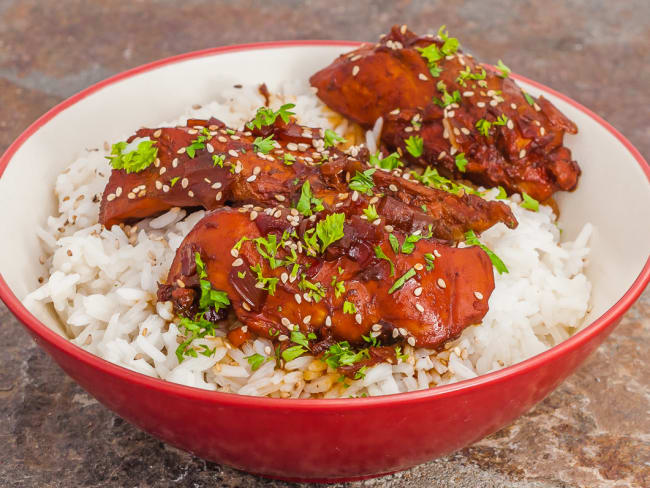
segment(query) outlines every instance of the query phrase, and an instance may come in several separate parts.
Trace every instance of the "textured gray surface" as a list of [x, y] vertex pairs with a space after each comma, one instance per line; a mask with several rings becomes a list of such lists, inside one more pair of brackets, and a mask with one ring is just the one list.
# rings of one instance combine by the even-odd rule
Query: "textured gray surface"
[[[644, 155], [650, 154], [650, 128], [648, 121], [650, 66], [650, 4], [646, 1], [505, 1], [412, 2], [404, 1], [232, 2], [200, 0], [170, 1], [78, 1], [0, 0], [0, 152], [34, 119], [62, 99], [100, 79], [133, 66], [178, 53], [219, 45], [267, 40], [307, 38], [373, 40], [393, 23], [406, 23], [418, 33], [445, 24], [478, 58], [494, 63], [499, 57], [517, 72], [558, 89], [597, 112], [623, 132]], [[476, 487], [650, 486], [650, 422], [648, 414], [650, 366], [645, 352], [650, 335], [650, 291], [646, 291], [615, 332], [582, 368], [541, 404], [507, 428], [451, 456], [384, 478], [348, 484], [352, 486]], [[160, 442], [125, 423], [84, 393], [34, 344], [4, 306], [0, 304], [0, 342], [5, 347], [0, 358], [0, 485], [18, 487], [121, 486], [288, 486], [203, 461]]]

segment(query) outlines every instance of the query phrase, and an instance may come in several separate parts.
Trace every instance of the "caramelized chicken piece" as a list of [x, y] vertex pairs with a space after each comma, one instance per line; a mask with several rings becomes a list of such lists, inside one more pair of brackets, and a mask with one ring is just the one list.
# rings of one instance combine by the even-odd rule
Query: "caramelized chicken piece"
[[[272, 125], [244, 132], [227, 129], [218, 120], [191, 120], [186, 127], [141, 129], [131, 138], [149, 138], [154, 141], [158, 152], [155, 162], [142, 171], [129, 173], [122, 169], [114, 169], [104, 192], [100, 210], [100, 220], [106, 227], [155, 215], [173, 207], [201, 207], [210, 210], [229, 204], [267, 207], [279, 204], [295, 207], [300, 200], [305, 183], [326, 209], [332, 211], [352, 199], [358, 207], [378, 203], [384, 224], [395, 225], [407, 231], [424, 230], [431, 224], [434, 237], [449, 240], [461, 240], [466, 231], [471, 230], [480, 233], [500, 221], [513, 228], [517, 224], [509, 208], [501, 202], [488, 202], [477, 196], [463, 192], [456, 194], [426, 186], [407, 179], [410, 175], [373, 168], [367, 163], [332, 148], [325, 149], [320, 129], [302, 127], [292, 122], [286, 124], [279, 119]], [[370, 191], [360, 193], [350, 189], [356, 175], [370, 169]], [[187, 148], [203, 136], [202, 147], [190, 155]], [[267, 147], [260, 146], [262, 138], [269, 141]]]
[[[572, 160], [570, 150], [562, 145], [564, 133], [577, 134], [577, 126], [542, 96], [535, 98], [522, 91], [512, 79], [498, 74], [488, 66], [477, 63], [471, 55], [464, 53], [451, 42], [431, 36], [419, 37], [405, 28], [396, 27], [376, 45], [367, 45], [339, 57], [330, 65], [312, 76], [310, 82], [317, 90], [317, 95], [331, 108], [367, 128], [372, 126], [380, 116], [384, 119], [381, 141], [389, 151], [397, 150], [411, 163], [438, 168], [445, 176], [470, 179], [474, 183], [491, 187], [501, 185], [509, 192], [524, 192], [541, 201], [549, 199], [556, 190], [575, 190], [580, 172], [578, 164]], [[406, 141], [410, 138], [421, 138], [423, 149], [408, 151]]]
[[[200, 293], [196, 259], [198, 252], [212, 287], [227, 293], [235, 313], [248, 331], [289, 345], [292, 331], [298, 329], [309, 339], [314, 351], [324, 350], [319, 344], [345, 340], [353, 344], [364, 344], [363, 336], [378, 338], [384, 345], [399, 342], [428, 347], [436, 347], [457, 336], [469, 325], [479, 323], [488, 309], [488, 299], [494, 287], [492, 265], [487, 255], [478, 247], [456, 248], [430, 237], [416, 241], [410, 253], [394, 252], [387, 232], [355, 215], [345, 218], [342, 212], [333, 214], [323, 211], [314, 218], [295, 217], [299, 222], [290, 222], [291, 210], [276, 206], [261, 213], [252, 210], [223, 208], [210, 213], [199, 222], [179, 247], [165, 284], [160, 286], [159, 299], [173, 301], [177, 313], [192, 317], [199, 311], [197, 303]], [[394, 235], [402, 245], [408, 235], [396, 230]]]

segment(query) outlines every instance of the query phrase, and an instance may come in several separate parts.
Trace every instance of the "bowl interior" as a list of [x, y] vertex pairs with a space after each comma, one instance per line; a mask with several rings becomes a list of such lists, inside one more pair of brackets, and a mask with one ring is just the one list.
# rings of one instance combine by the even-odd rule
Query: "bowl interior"
[[[0, 178], [0, 211], [2, 215], [4, 239], [0, 239], [0, 273], [19, 300], [38, 286], [38, 276], [47, 276], [38, 259], [43, 250], [34, 230], [56, 212], [57, 204], [53, 191], [56, 176], [87, 148], [101, 147], [105, 141], [114, 141], [140, 127], [175, 118], [193, 104], [204, 104], [213, 100], [222, 88], [237, 83], [266, 83], [271, 90], [281, 81], [298, 77], [304, 79], [343, 52], [350, 50], [350, 45], [281, 45], [220, 51], [158, 64], [152, 68], [140, 69], [76, 96], [52, 117], [40, 120], [40, 126], [11, 154], [4, 155], [9, 162]], [[591, 240], [591, 254], [585, 271], [593, 285], [591, 309], [585, 323], [593, 322], [617, 302], [637, 278], [648, 258], [650, 193], [648, 178], [633, 155], [617, 137], [587, 113], [537, 86], [521, 81], [521, 86], [534, 95], [543, 94], [579, 126], [580, 133], [564, 140], [583, 170], [579, 187], [575, 192], [557, 194], [561, 215], [559, 224], [563, 231], [563, 240], [572, 240], [587, 221], [596, 227]], [[63, 329], [51, 306], [40, 305], [30, 311], [47, 326], [63, 336]]]

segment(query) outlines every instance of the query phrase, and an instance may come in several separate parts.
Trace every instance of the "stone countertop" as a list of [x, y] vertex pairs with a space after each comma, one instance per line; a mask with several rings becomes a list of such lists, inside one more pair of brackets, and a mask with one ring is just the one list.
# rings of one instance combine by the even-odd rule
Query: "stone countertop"
[[[559, 90], [595, 111], [619, 129], [646, 156], [650, 154], [650, 130], [648, 123], [650, 64], [648, 56], [650, 5], [646, 0], [611, 2], [604, 0], [521, 2], [516, 0], [443, 2], [405, 1], [352, 2], [337, 0], [307, 2], [291, 1], [240, 2], [189, 0], [180, 3], [169, 0], [112, 1], [82, 0], [0, 0], [0, 153], [29, 124], [56, 103], [92, 83], [129, 68], [170, 55], [219, 45], [281, 39], [335, 39], [374, 40], [394, 23], [406, 23], [418, 34], [445, 24], [477, 58], [493, 63], [501, 57], [514, 71]], [[650, 336], [650, 289], [646, 291], [611, 336], [574, 375], [534, 409], [503, 430], [455, 454], [389, 477], [337, 486], [588, 487], [650, 486], [650, 365], [645, 352]], [[236, 486], [287, 486], [204, 461], [168, 446], [131, 426], [100, 405], [72, 381], [30, 339], [12, 315], [0, 304], [0, 341], [5, 348], [0, 358], [0, 444], [3, 452], [0, 467], [0, 485], [9, 487]]]

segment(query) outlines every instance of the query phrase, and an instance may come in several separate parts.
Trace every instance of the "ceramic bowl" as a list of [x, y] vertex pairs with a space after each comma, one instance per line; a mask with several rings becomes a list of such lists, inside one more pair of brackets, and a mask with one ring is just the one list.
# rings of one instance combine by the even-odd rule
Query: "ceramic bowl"
[[584, 172], [576, 192], [558, 194], [564, 239], [572, 239], [587, 220], [595, 225], [586, 273], [593, 285], [592, 304], [585, 328], [561, 344], [523, 362], [477, 378], [429, 390], [366, 399], [294, 400], [259, 398], [211, 392], [153, 379], [105, 361], [69, 343], [51, 306], [27, 310], [19, 300], [38, 286], [37, 277], [44, 274], [38, 259], [41, 251], [34, 229], [57, 209], [53, 191], [56, 176], [86, 148], [99, 146], [141, 126], [175, 118], [190, 105], [210, 102], [225, 83], [277, 82], [294, 77], [305, 78], [357, 44], [348, 42], [302, 42], [232, 46], [182, 55], [130, 70], [93, 86], [63, 102], [36, 121], [12, 144], [0, 161], [0, 213], [3, 225], [0, 245], [0, 296], [38, 343], [81, 386], [118, 415], [156, 437], [206, 459], [270, 477], [319, 481], [372, 476], [402, 470], [462, 448], [510, 423], [550, 393], [607, 337], [650, 280], [650, 171], [647, 164], [627, 140], [602, 119], [570, 99], [537, 83], [515, 76], [529, 93], [544, 95], [580, 127], [580, 134], [565, 139]]

